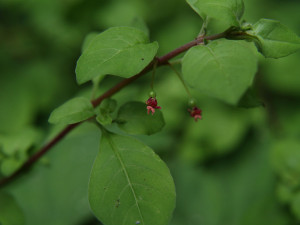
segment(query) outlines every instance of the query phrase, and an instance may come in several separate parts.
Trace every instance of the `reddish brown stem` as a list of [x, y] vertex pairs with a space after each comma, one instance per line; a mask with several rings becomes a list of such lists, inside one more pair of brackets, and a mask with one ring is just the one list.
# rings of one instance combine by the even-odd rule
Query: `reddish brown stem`
[[[154, 58], [141, 72], [129, 78], [123, 80], [107, 91], [99, 97], [91, 102], [94, 107], [98, 106], [103, 100], [110, 97], [126, 86], [134, 81], [151, 70], [153, 66], [155, 61], [157, 60], [157, 67], [168, 64], [168, 61], [178, 55], [184, 52], [190, 48], [197, 45], [202, 44], [204, 39], [209, 40], [214, 40], [227, 37], [228, 31], [210, 36], [204, 37], [200, 37], [172, 51], [163, 56], [158, 58]], [[4, 179], [0, 180], [0, 188], [6, 185], [15, 179], [20, 174], [31, 166], [36, 162], [57, 143], [72, 130], [80, 124], [81, 122], [69, 125], [63, 129], [60, 133], [45, 145], [33, 155], [17, 170], [12, 174]]]

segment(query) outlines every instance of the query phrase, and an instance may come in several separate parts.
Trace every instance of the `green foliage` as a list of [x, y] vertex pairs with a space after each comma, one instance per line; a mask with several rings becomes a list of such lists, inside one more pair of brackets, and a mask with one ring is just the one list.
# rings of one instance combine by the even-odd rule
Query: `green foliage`
[[76, 97], [78, 98], [73, 98], [54, 110], [51, 114], [49, 118], [49, 123], [58, 124], [71, 124], [83, 121], [93, 116], [94, 115], [94, 111], [93, 107], [91, 103], [88, 99], [81, 97]]
[[201, 45], [191, 48], [184, 57], [182, 63], [182, 67], [183, 77], [189, 85], [205, 94], [215, 97], [231, 104], [236, 104], [251, 84], [257, 69], [257, 57], [255, 53], [252, 44], [241, 41], [218, 40], [212, 42], [207, 45]]
[[158, 48], [157, 42], [149, 43], [149, 39], [145, 33], [139, 29], [128, 27], [115, 27], [107, 30], [100, 34], [92, 40], [77, 62], [76, 75], [78, 83], [81, 84], [92, 79], [97, 76], [102, 76], [108, 74], [115, 75], [127, 78], [139, 72], [152, 61], [157, 52]]
[[28, 128], [18, 131], [20, 132], [4, 135], [0, 135], [0, 155], [3, 157], [0, 157], [0, 172], [5, 176], [12, 174], [16, 170], [27, 160], [30, 150], [34, 148], [41, 140], [41, 134], [39, 130], [32, 128]]
[[15, 171], [22, 165], [25, 160], [23, 159], [24, 160], [20, 160], [13, 158], [7, 158], [9, 159], [5, 159], [1, 164], [1, 172], [4, 176], [8, 176], [12, 174]]
[[5, 155], [10, 156], [22, 152], [27, 152], [29, 148], [38, 143], [39, 143], [41, 134], [40, 136], [39, 130], [31, 128], [26, 128], [16, 133], [9, 135], [1, 135], [0, 138], [0, 146], [2, 147], [2, 151]]
[[82, 50], [80, 51], [84, 52], [88, 47], [94, 39], [95, 39], [98, 34], [99, 33], [94, 32], [92, 32], [88, 34], [85, 38], [82, 45]]
[[100, 109], [98, 114], [96, 118], [97, 122], [102, 125], [104, 126], [112, 124], [113, 120], [110, 114], [111, 113], [109, 113], [104, 109]]
[[288, 57], [277, 59], [267, 59], [262, 66], [261, 70], [264, 75], [263, 77], [264, 81], [268, 87], [274, 92], [279, 93], [282, 95], [295, 96], [300, 96], [300, 88], [299, 90], [300, 82], [299, 69], [297, 65], [300, 59], [300, 52], [292, 55]]
[[204, 119], [200, 123], [202, 125], [197, 124], [192, 120], [186, 122], [187, 129], [183, 136], [182, 145], [180, 156], [186, 161], [190, 163], [195, 164], [217, 157], [221, 157], [236, 150], [236, 148], [246, 135], [248, 124], [246, 116], [239, 110], [232, 107], [221, 105], [212, 102], [203, 106], [204, 113], [203, 114]]
[[244, 4], [243, 0], [187, 0], [188, 4], [198, 13], [203, 20], [207, 19], [208, 18], [213, 18], [221, 21], [225, 23], [229, 26], [239, 26], [240, 24], [240, 20], [244, 12]]
[[300, 143], [298, 140], [290, 139], [282, 139], [284, 140], [279, 140], [276, 142], [274, 144], [272, 157], [274, 166], [277, 172], [283, 180], [284, 181], [290, 184], [292, 188], [299, 187], [300, 187], [299, 174], [300, 176], [300, 166], [299, 162], [300, 158], [300, 153], [299, 151], [300, 147]]
[[266, 19], [262, 19], [253, 25], [253, 30], [249, 32], [249, 33], [257, 38], [256, 44], [257, 44], [259, 50], [265, 57], [270, 58], [277, 58], [284, 57], [293, 53], [300, 49], [300, 38], [291, 30], [287, 27], [282, 24], [278, 21]]
[[111, 124], [113, 120], [111, 114], [112, 113], [115, 111], [117, 104], [117, 103], [115, 100], [111, 99], [105, 99], [101, 104], [97, 113], [96, 119], [100, 124], [104, 126], [109, 125]]
[[175, 189], [173, 180], [168, 169], [162, 160], [148, 147], [142, 143], [132, 138], [118, 135], [105, 133], [101, 140], [99, 153], [94, 163], [89, 184], [89, 199], [91, 207], [94, 213], [100, 221], [107, 225], [120, 224], [128, 225], [133, 224], [139, 224], [144, 225], [151, 224], [164, 225], [168, 223], [175, 205]]
[[251, 139], [251, 143], [244, 143], [243, 150], [236, 155], [225, 160], [203, 167], [194, 167], [188, 164], [177, 161], [170, 167], [176, 184], [177, 196], [177, 207], [175, 211], [175, 216], [171, 225], [191, 224], [220, 225], [224, 225], [224, 218], [226, 218], [225, 224], [236, 225], [262, 225], [269, 224], [284, 225], [293, 224], [286, 213], [281, 209], [280, 205], [276, 200], [274, 189], [275, 177], [272, 172], [272, 168], [268, 160], [269, 149], [267, 145], [255, 139]]
[[300, 219], [300, 192], [298, 192], [293, 196], [292, 201], [291, 207], [293, 212], [298, 220]]
[[[69, 123], [81, 121], [95, 115], [100, 126], [86, 122], [77, 127], [52, 148], [47, 155], [6, 186], [1, 186], [0, 201], [0, 224], [5, 225], [2, 218], [21, 219], [15, 224], [34, 225], [103, 225], [136, 224], [156, 224], [167, 225], [174, 207], [175, 193], [172, 177], [163, 162], [153, 153], [152, 149], [166, 161], [172, 172], [176, 186], [177, 203], [171, 225], [267, 225], [297, 225], [300, 220], [299, 168], [300, 106], [299, 53], [282, 59], [261, 59], [257, 67], [257, 52], [252, 41], [265, 56], [277, 58], [293, 53], [299, 48], [299, 38], [292, 30], [298, 34], [300, 20], [299, 1], [245, 0], [245, 8], [242, 0], [188, 0], [188, 4], [181, 0], [128, 0], [100, 1], [80, 0], [68, 1], [50, 0], [36, 1], [4, 0], [0, 2], [0, 64], [0, 179], [12, 173], [40, 147], [50, 140]], [[201, 35], [219, 38], [222, 31], [223, 40], [205, 40], [205, 46], [199, 45], [193, 48], [182, 58], [172, 58], [170, 62], [179, 70], [182, 65], [184, 79], [195, 89], [186, 89], [172, 71], [158, 62], [154, 79], [146, 74], [125, 88], [118, 86], [113, 89], [120, 91], [112, 96], [115, 100], [107, 99], [93, 110], [89, 101], [98, 97], [117, 83], [142, 71], [154, 58], [157, 52], [161, 56], [183, 45], [178, 51], [190, 47]], [[74, 96], [85, 99], [72, 103], [56, 115], [59, 124], [52, 129], [46, 121], [52, 109]], [[145, 102], [151, 83], [157, 95], [162, 110], [156, 110], [154, 115], [148, 115]], [[101, 148], [98, 156], [100, 133], [98, 128], [103, 126], [115, 133], [121, 133], [119, 128], [141, 140], [144, 144], [130, 137], [111, 134], [100, 139]], [[195, 122], [187, 109], [195, 105], [202, 109], [202, 120]], [[88, 198], [88, 185], [93, 163], [95, 161], [91, 182], [96, 197], [90, 196], [91, 207]], [[76, 70], [78, 83], [90, 82], [78, 87], [74, 78], [75, 61], [82, 52]], [[198, 99], [195, 104], [186, 104], [191, 97]], [[106, 191], [105, 181], [111, 182], [110, 189]], [[44, 130], [51, 133], [45, 137]], [[270, 20], [259, 18], [275, 18]], [[105, 201], [98, 200], [102, 196]]]
[[24, 223], [25, 219], [22, 211], [15, 200], [11, 195], [4, 192], [0, 192], [0, 224], [3, 225], [24, 225]]
[[141, 102], [128, 102], [121, 107], [118, 112], [117, 120], [116, 121], [121, 129], [130, 134], [141, 134], [150, 135], [161, 131], [165, 124], [164, 118], [162, 112], [157, 109], [153, 115], [147, 113], [146, 104]]
[[272, 160], [274, 168], [278, 175], [281, 183], [278, 186], [278, 196], [281, 201], [285, 204], [289, 205], [292, 211], [298, 220], [300, 217], [300, 197], [298, 189], [299, 189], [300, 185], [299, 177], [300, 173], [300, 168], [299, 164], [300, 158], [300, 154], [299, 150], [300, 148], [300, 144], [299, 140], [291, 138], [281, 139], [274, 142], [272, 156]]
[[39, 162], [31, 171], [29, 175], [20, 180], [17, 185], [8, 186], [8, 191], [17, 199], [26, 216], [26, 225], [71, 225], [83, 223], [90, 218], [92, 214], [89, 207], [87, 194], [89, 177], [93, 162], [97, 154], [99, 147], [99, 139], [100, 133], [98, 128], [94, 125], [90, 123], [86, 123], [81, 125], [58, 144], [54, 148], [46, 157], [48, 164]]

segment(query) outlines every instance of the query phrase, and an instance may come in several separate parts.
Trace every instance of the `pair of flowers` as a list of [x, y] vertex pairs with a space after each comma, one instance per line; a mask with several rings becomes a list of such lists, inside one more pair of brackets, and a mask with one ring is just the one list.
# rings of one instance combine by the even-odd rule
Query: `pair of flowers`
[[[155, 112], [155, 109], [161, 109], [161, 107], [157, 105], [157, 101], [155, 97], [151, 97], [146, 101], [147, 109], [147, 113], [149, 114], [151, 110], [152, 116]], [[191, 117], [192, 117], [195, 119], [196, 123], [198, 119], [202, 119], [202, 110], [195, 106], [194, 106], [190, 109], [188, 109], [189, 112]]]

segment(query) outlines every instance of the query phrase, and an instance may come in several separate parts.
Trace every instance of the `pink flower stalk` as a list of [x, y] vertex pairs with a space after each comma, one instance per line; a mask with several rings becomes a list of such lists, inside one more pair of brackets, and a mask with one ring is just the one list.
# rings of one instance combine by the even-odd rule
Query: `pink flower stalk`
[[157, 106], [157, 102], [156, 98], [151, 97], [146, 101], [147, 107], [147, 111], [148, 115], [151, 110], [152, 116], [155, 112], [155, 109], [161, 109], [161, 107], [159, 106]]
[[187, 110], [190, 112], [190, 116], [194, 118], [197, 123], [197, 120], [200, 119], [201, 121], [202, 117], [202, 110], [195, 106], [195, 107], [192, 108], [192, 110], [190, 109]]

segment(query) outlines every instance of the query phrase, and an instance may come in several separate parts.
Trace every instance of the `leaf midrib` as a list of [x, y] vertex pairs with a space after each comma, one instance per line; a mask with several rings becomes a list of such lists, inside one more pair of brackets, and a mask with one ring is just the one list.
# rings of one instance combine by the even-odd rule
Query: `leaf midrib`
[[219, 67], [220, 70], [225, 77], [225, 79], [230, 87], [232, 87], [232, 84], [229, 78], [229, 76], [225, 70], [222, 65], [218, 60], [216, 55], [214, 53], [213, 49], [211, 49], [208, 45], [207, 48], [209, 52], [212, 56]]
[[140, 209], [137, 199], [134, 188], [133, 187], [132, 183], [130, 179], [124, 163], [121, 157], [121, 156], [118, 151], [117, 148], [113, 142], [110, 136], [108, 135], [107, 134], [109, 143], [111, 145], [112, 149], [118, 160], [119, 161], [126, 178], [127, 181], [129, 185], [135, 200], [136, 205], [140, 215], [142, 222], [143, 225], [144, 223], [144, 221], [141, 210]]
[[[115, 58], [116, 57], [123, 52], [128, 50], [129, 48], [129, 50], [139, 45], [148, 45], [153, 43], [138, 43], [136, 44], [135, 44], [119, 49], [111, 56], [98, 64], [94, 69], [93, 67], [93, 70], [88, 73], [93, 73], [100, 68], [97, 67], [99, 67]], [[112, 49], [114, 48], [103, 48], [96, 51], [91, 52], [93, 53], [89, 53], [89, 54], [96, 55], [98, 54], [96, 53], [102, 50]], [[97, 59], [98, 60], [96, 56], [95, 59]]]

